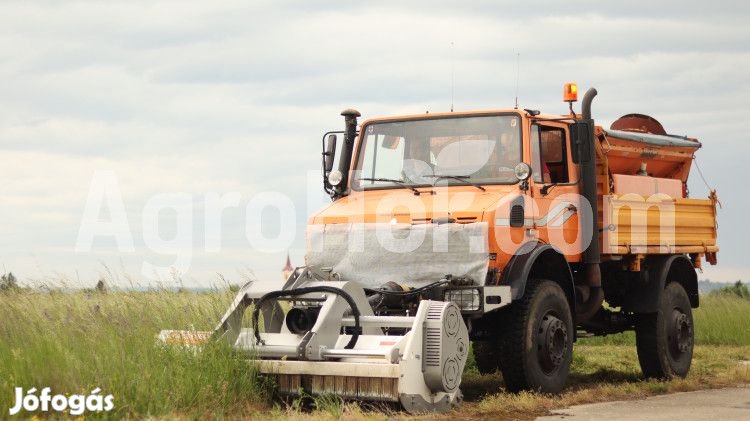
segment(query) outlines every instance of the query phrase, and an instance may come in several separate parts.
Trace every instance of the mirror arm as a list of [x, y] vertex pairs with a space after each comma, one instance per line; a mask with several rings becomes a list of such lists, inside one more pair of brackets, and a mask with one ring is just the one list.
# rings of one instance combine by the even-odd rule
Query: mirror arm
[[554, 183], [550, 184], [546, 184], [541, 187], [540, 192], [543, 196], [545, 196], [549, 193], [549, 189], [550, 190], [556, 186], [557, 186], [557, 183]]

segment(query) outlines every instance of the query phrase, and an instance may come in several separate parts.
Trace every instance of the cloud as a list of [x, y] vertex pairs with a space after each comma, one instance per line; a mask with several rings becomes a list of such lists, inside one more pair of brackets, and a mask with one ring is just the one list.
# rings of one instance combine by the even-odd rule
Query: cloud
[[[195, 232], [201, 233], [203, 200], [208, 192], [241, 192], [243, 206], [259, 191], [280, 191], [292, 198], [299, 212], [296, 224], [303, 226], [309, 208], [326, 203], [320, 187], [308, 195], [306, 175], [319, 169], [321, 133], [343, 127], [340, 110], [356, 106], [366, 117], [448, 110], [452, 96], [457, 110], [512, 107], [518, 79], [520, 105], [550, 112], [566, 112], [559, 96], [563, 82], [578, 81], [582, 87], [597, 86], [600, 94], [594, 105], [596, 119], [606, 125], [625, 113], [640, 112], [655, 116], [671, 132], [699, 137], [705, 146], [697, 155], [708, 180], [718, 187], [725, 208], [720, 211], [720, 260], [735, 273], [750, 270], [744, 262], [742, 239], [748, 234], [742, 210], [749, 204], [739, 183], [750, 148], [745, 140], [745, 105], [750, 89], [744, 70], [750, 67], [750, 34], [746, 29], [750, 4], [715, 5], [697, 1], [520, 3], [507, 1], [477, 1], [469, 4], [443, 0], [417, 3], [261, 2], [136, 1], [132, 2], [14, 2], [5, 4], [0, 23], [0, 157], [3, 163], [0, 264], [22, 274], [65, 273], [70, 279], [96, 277], [102, 262], [135, 273], [149, 252], [141, 245], [133, 256], [122, 256], [106, 244], [88, 254], [72, 253], [92, 174], [100, 168], [116, 171], [134, 232], [139, 232], [139, 213], [151, 194], [184, 191], [193, 195]], [[253, 252], [243, 237], [245, 217], [244, 208], [227, 211], [224, 228], [227, 244], [222, 253], [197, 256], [188, 277], [198, 285], [220, 272], [233, 272], [250, 264], [260, 276], [276, 278], [285, 254]], [[291, 249], [295, 261], [301, 263], [304, 247], [301, 228]], [[706, 193], [699, 176], [692, 174], [689, 188], [698, 196]]]

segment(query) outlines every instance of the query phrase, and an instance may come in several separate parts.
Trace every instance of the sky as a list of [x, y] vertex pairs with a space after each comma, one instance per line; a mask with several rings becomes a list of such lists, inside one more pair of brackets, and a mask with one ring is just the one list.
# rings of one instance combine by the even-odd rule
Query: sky
[[[0, 6], [0, 160], [2, 167], [0, 212], [0, 272], [11, 271], [24, 283], [90, 286], [100, 278], [124, 286], [158, 282], [165, 285], [208, 286], [258, 279], [278, 280], [288, 251], [294, 265], [303, 265], [306, 216], [328, 202], [319, 182], [320, 140], [325, 131], [343, 129], [341, 110], [354, 107], [365, 117], [448, 111], [453, 100], [455, 110], [511, 108], [517, 91], [520, 107], [565, 114], [561, 93], [564, 82], [576, 81], [582, 91], [593, 85], [599, 92], [592, 110], [598, 123], [607, 126], [621, 115], [635, 112], [655, 116], [669, 132], [699, 138], [704, 146], [696, 156], [710, 186], [717, 188], [722, 207], [719, 211], [719, 266], [705, 268], [699, 278], [725, 282], [750, 278], [744, 240], [750, 233], [744, 219], [750, 201], [744, 180], [750, 148], [746, 133], [750, 66], [750, 2], [661, 1], [608, 2], [596, 1], [534, 2], [484, 1], [377, 2], [195, 1], [5, 1]], [[87, 222], [112, 220], [127, 228], [106, 236], [86, 237]], [[706, 197], [708, 189], [694, 170], [689, 181], [692, 197]], [[190, 262], [179, 270], [160, 270], [174, 265], [177, 251], [188, 252]], [[291, 202], [295, 211], [291, 216], [263, 203]], [[206, 217], [222, 200], [226, 207], [219, 223]], [[108, 204], [102, 214], [86, 212], [98, 200]], [[274, 244], [253, 239], [280, 237]]]

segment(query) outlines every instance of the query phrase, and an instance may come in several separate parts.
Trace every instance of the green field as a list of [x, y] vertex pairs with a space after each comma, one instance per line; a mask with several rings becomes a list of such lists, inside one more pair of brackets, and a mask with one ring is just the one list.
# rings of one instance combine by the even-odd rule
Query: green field
[[[293, 407], [273, 398], [273, 385], [252, 373], [252, 367], [224, 346], [217, 344], [197, 353], [156, 345], [155, 334], [167, 328], [211, 330], [232, 299], [234, 294], [226, 291], [200, 293], [180, 292], [49, 293], [22, 291], [0, 293], [0, 418], [8, 417], [8, 408], [14, 404], [14, 387], [51, 387], [53, 394], [89, 394], [95, 387], [115, 397], [115, 409], [106, 416], [114, 418], [171, 417], [232, 417], [261, 414], [283, 418], [306, 416]], [[531, 415], [549, 406], [590, 401], [602, 397], [633, 396], [750, 381], [750, 368], [737, 363], [750, 357], [750, 300], [727, 296], [703, 296], [701, 308], [695, 313], [697, 344], [694, 366], [688, 379], [665, 383], [641, 381], [631, 334], [580, 340], [576, 345], [571, 387], [563, 396], [554, 398], [532, 394], [509, 395], [502, 392], [502, 381], [499, 375], [480, 376], [470, 363], [463, 383], [467, 401], [461, 411], [479, 415], [517, 409]], [[343, 412], [355, 417], [380, 418], [386, 415], [380, 412], [364, 412], [355, 406], [321, 399], [322, 411], [314, 412], [315, 416], [338, 418]], [[529, 412], [524, 408], [531, 404], [537, 410]]]

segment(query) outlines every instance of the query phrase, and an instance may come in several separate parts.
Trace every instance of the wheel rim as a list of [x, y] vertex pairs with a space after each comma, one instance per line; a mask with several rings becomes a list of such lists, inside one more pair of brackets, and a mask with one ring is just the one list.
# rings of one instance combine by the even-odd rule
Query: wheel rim
[[547, 374], [554, 372], [563, 364], [568, 346], [568, 332], [564, 322], [551, 313], [547, 313], [542, 319], [537, 334], [537, 355], [539, 363], [543, 371]]
[[671, 330], [669, 337], [670, 352], [675, 359], [687, 354], [692, 349], [693, 337], [693, 329], [692, 324], [687, 314], [685, 314], [680, 308], [675, 308], [672, 312], [671, 319], [672, 323]]

